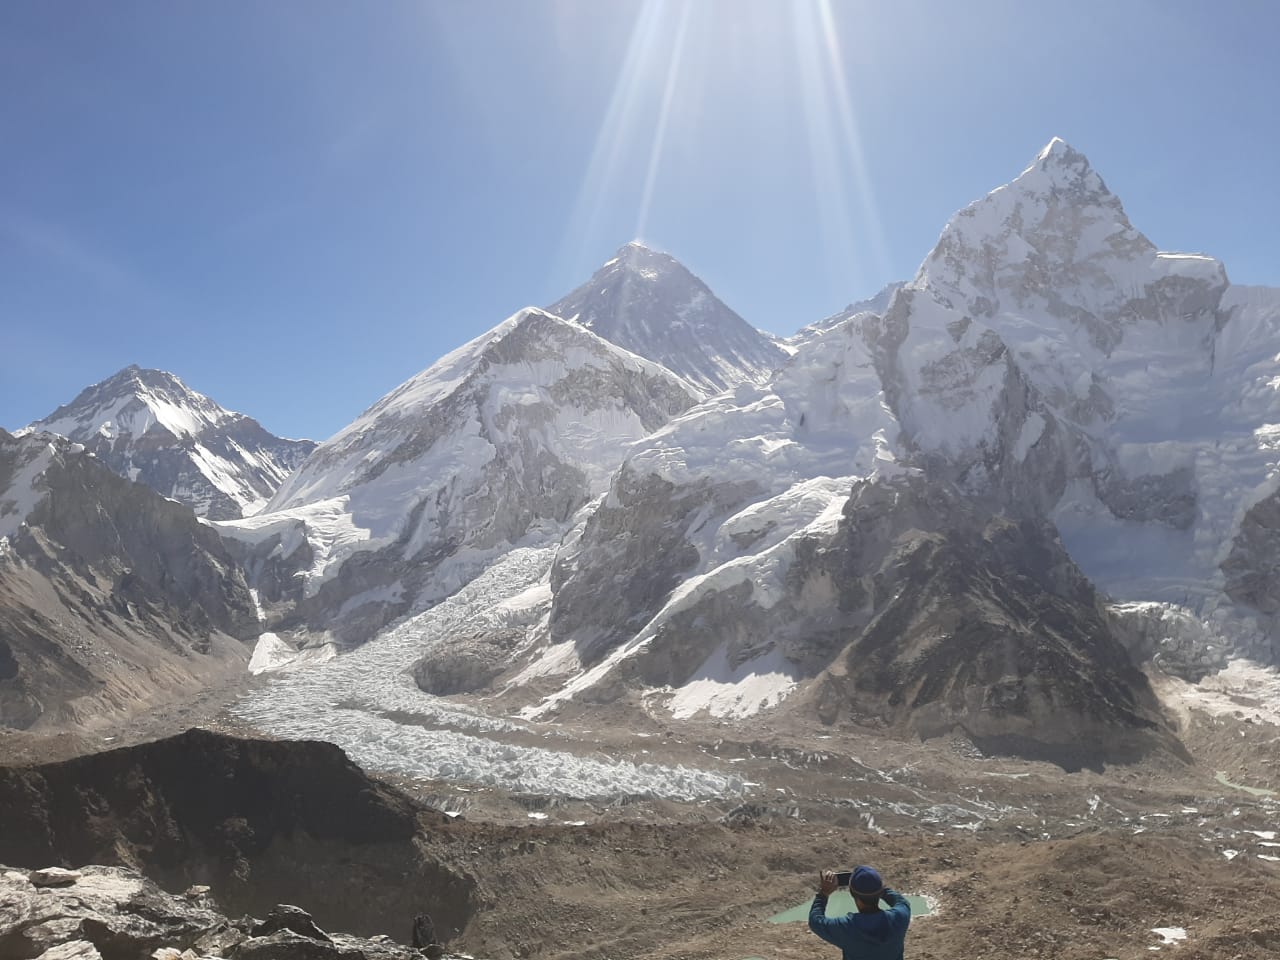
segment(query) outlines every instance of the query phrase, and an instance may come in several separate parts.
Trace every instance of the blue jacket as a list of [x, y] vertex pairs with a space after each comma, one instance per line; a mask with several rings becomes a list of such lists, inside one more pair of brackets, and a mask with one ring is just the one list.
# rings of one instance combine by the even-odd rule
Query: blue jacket
[[815, 896], [809, 915], [809, 927], [820, 938], [840, 948], [843, 953], [843, 960], [903, 960], [905, 939], [911, 916], [910, 906], [905, 896], [886, 888], [880, 897], [890, 905], [890, 909], [872, 913], [852, 912], [843, 917], [826, 917], [827, 897], [821, 894]]

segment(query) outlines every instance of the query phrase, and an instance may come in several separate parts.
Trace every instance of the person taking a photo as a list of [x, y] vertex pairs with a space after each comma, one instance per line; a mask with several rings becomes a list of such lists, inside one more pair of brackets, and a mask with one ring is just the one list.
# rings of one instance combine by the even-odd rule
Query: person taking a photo
[[[842, 950], [842, 960], [903, 960], [905, 938], [911, 917], [911, 908], [905, 896], [885, 886], [879, 871], [867, 866], [859, 866], [848, 875], [847, 882], [857, 910], [842, 917], [826, 917], [828, 897], [838, 888], [845, 877], [828, 870], [819, 874], [819, 885], [810, 910], [809, 927], [818, 937]], [[889, 905], [888, 911], [880, 908], [881, 899]]]

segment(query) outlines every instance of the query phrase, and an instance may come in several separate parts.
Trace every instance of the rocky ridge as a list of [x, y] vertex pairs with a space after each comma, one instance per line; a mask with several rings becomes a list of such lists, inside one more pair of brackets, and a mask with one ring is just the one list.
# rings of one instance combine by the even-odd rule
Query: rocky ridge
[[798, 345], [817, 333], [846, 323], [857, 318], [861, 320], [868, 316], [883, 316], [894, 296], [906, 284], [901, 280], [886, 285], [872, 297], [848, 304], [844, 309], [823, 319], [807, 325], [786, 341], [792, 345]]
[[[1186, 757], [1161, 715], [1154, 693], [1092, 587], [1067, 555], [1050, 523], [1032, 518], [1012, 516], [914, 472], [851, 482], [827, 502], [825, 522], [811, 524], [770, 549], [646, 595], [635, 593], [624, 599], [641, 604], [642, 630], [604, 647], [578, 646], [584, 673], [569, 673], [564, 687], [525, 713], [532, 717], [579, 712], [603, 703], [642, 701], [649, 710], [661, 704], [675, 717], [747, 717], [769, 708], [774, 723], [789, 715], [814, 716], [827, 725], [882, 724], [925, 739], [961, 733], [984, 752], [1046, 760], [1071, 770], [1151, 756]], [[553, 598], [550, 613], [552, 632], [558, 617], [582, 627], [591, 625], [576, 608], [558, 609]], [[641, 569], [628, 585], [647, 584]]]
[[81, 444], [117, 474], [145, 484], [163, 495], [187, 504], [199, 515], [214, 520], [237, 518], [258, 511], [315, 446], [314, 441], [281, 439], [267, 432], [253, 418], [227, 410], [185, 385], [174, 374], [133, 365], [82, 391], [75, 399], [19, 433], [51, 432]]

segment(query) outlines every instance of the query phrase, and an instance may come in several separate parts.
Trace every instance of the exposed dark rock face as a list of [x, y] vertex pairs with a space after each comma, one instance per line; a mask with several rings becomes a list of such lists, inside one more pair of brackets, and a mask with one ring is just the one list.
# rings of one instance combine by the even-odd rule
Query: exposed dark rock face
[[464, 649], [447, 648], [437, 651], [416, 663], [413, 671], [415, 682], [421, 690], [434, 696], [447, 696], [484, 689], [511, 665], [511, 651], [517, 648], [526, 636], [526, 629], [487, 631], [458, 638]]
[[625, 464], [615, 477], [610, 497], [592, 513], [577, 541], [562, 548], [550, 573], [554, 597], [550, 625], [555, 641], [575, 640], [582, 664], [593, 665], [643, 624], [697, 560], [697, 551], [686, 539], [687, 521], [701, 510], [724, 510], [723, 504], [741, 501], [744, 488], [756, 492], [753, 481], [718, 486], [708, 483], [682, 489], [657, 476], [640, 477]]
[[1069, 769], [1132, 760], [1161, 749], [1182, 756], [1182, 748], [1164, 725], [1151, 687], [1114, 635], [1092, 586], [1066, 554], [1051, 524], [1039, 519], [1003, 515], [917, 478], [902, 478], [893, 484], [859, 483], [844, 511], [844, 522], [827, 555], [838, 591], [840, 611], [866, 610], [871, 616], [816, 688], [826, 697], [819, 708], [834, 720], [843, 710], [872, 708], [928, 738], [960, 727], [981, 749], [1048, 760]]
[[196, 690], [212, 679], [241, 672], [250, 652], [244, 642], [259, 634], [258, 619], [244, 576], [214, 531], [199, 522], [189, 508], [115, 475], [81, 448], [51, 434], [15, 438], [0, 430], [0, 725], [21, 728], [92, 724], [129, 715], [140, 707]]
[[1226, 579], [1225, 591], [1232, 600], [1250, 605], [1265, 614], [1273, 616], [1280, 613], [1280, 494], [1272, 494], [1252, 506], [1245, 515], [1229, 554], [1220, 566]]
[[277, 902], [305, 903], [323, 927], [371, 934], [408, 928], [414, 915], [428, 911], [445, 931], [463, 927], [470, 916], [473, 881], [429, 854], [430, 830], [448, 828], [444, 818], [362, 773], [337, 747], [326, 743], [243, 740], [196, 729], [174, 738], [42, 766], [0, 768], [0, 861], [12, 863], [115, 864], [137, 868], [169, 890], [182, 890], [193, 884], [209, 884], [224, 910], [261, 914]]

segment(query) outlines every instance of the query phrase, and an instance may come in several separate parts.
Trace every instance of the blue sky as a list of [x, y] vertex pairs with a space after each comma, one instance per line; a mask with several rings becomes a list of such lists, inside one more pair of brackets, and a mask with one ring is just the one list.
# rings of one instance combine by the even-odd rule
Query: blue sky
[[324, 439], [401, 381], [525, 305], [553, 303], [635, 236], [678, 257], [757, 327], [786, 334], [915, 271], [953, 211], [1016, 175], [1054, 134], [1086, 153], [1138, 225], [1161, 248], [1207, 252], [1223, 258], [1234, 282], [1280, 285], [1280, 126], [1279, 5], [1268, 2], [1012, 2], [649, 0], [196, 3], [8, 0], [0, 12], [0, 425], [16, 429], [129, 363], [162, 368], [279, 434]]

